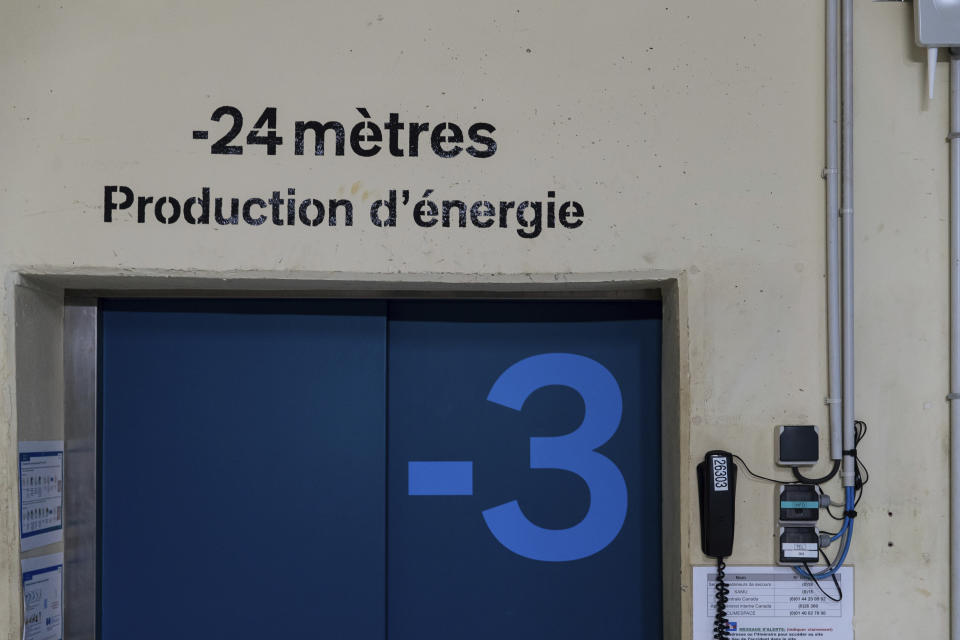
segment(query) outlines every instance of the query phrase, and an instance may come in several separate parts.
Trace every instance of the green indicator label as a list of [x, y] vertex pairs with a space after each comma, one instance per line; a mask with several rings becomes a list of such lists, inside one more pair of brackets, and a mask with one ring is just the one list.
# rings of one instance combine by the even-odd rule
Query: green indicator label
[[781, 501], [781, 509], [819, 509], [819, 502], [815, 501]]

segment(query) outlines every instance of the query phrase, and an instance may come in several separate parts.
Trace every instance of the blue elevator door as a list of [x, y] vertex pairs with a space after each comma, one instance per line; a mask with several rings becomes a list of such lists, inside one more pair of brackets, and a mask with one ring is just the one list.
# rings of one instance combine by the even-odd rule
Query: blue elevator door
[[102, 305], [100, 492], [100, 639], [114, 640], [314, 638], [353, 640], [383, 640], [385, 632], [385, 304], [362, 302], [281, 301], [107, 301]]
[[659, 303], [412, 302], [391, 304], [389, 328], [388, 549], [388, 639], [393, 640], [523, 640], [547, 638], [562, 640], [659, 638], [661, 633], [660, 372], [661, 317]]

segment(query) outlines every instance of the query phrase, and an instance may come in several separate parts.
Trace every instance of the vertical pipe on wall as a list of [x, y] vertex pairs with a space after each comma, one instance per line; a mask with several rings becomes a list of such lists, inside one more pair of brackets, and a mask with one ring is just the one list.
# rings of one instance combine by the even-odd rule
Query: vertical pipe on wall
[[842, 382], [843, 448], [845, 452], [843, 456], [842, 477], [843, 486], [848, 487], [855, 485], [855, 457], [852, 452], [855, 445], [854, 404], [854, 352], [853, 335], [854, 331], [853, 244], [854, 203], [853, 198], [853, 54], [853, 0], [842, 0], [841, 71], [841, 208], [840, 212], [842, 253], [842, 362], [843, 378]]
[[839, 77], [838, 73], [839, 41], [838, 19], [839, 7], [838, 0], [826, 0], [826, 165], [824, 173], [826, 184], [827, 318], [828, 342], [828, 395], [827, 399], [830, 433], [830, 454], [832, 460], [840, 460], [842, 451], [842, 400], [840, 296], [839, 283], [839, 215], [838, 132], [839, 128], [838, 111]]
[[951, 471], [950, 490], [951, 562], [950, 573], [951, 599], [950, 623], [951, 639], [960, 640], [960, 433], [960, 342], [960, 136], [960, 62], [960, 50], [951, 48], [950, 63], [950, 201], [949, 243], [950, 265], [950, 393], [950, 467]]

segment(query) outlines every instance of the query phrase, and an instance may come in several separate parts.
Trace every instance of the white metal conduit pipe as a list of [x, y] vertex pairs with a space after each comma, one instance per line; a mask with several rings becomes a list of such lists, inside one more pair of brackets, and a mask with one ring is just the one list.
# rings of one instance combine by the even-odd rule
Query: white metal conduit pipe
[[839, 0], [826, 0], [826, 164], [824, 175], [826, 183], [827, 321], [828, 365], [828, 391], [827, 398], [830, 439], [830, 455], [832, 460], [839, 461], [842, 456], [842, 399], [841, 346], [839, 242], [839, 197], [838, 132], [839, 71], [838, 67], [839, 49]]
[[801, 577], [820, 579], [833, 575], [841, 567], [847, 556], [852, 539], [853, 519], [845, 514], [854, 507], [856, 470], [854, 403], [853, 308], [853, 146], [852, 0], [826, 0], [826, 166], [824, 170], [826, 185], [827, 306], [828, 350], [828, 397], [830, 428], [830, 450], [834, 465], [832, 472], [820, 481], [825, 481], [833, 476], [842, 463], [842, 481], [845, 496], [843, 529], [831, 541], [842, 537], [842, 548], [833, 566], [819, 573], [812, 573], [808, 570], [794, 569]]
[[855, 447], [854, 378], [854, 315], [853, 230], [854, 226], [853, 171], [853, 0], [842, 0], [841, 51], [841, 205], [840, 214], [841, 226], [842, 336], [842, 386], [843, 448], [842, 483], [845, 488], [855, 486], [856, 456], [852, 453]]
[[951, 546], [950, 575], [951, 598], [950, 627], [952, 640], [960, 640], [960, 49], [950, 49], [950, 133], [949, 137], [950, 151], [949, 249], [950, 260], [950, 392], [948, 396], [950, 411], [950, 524], [951, 528], [950, 541]]

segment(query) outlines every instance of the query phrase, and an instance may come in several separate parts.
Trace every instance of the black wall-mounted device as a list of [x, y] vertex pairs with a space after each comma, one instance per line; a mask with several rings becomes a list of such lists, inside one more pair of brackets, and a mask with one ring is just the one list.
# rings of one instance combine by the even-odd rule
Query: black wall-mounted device
[[822, 492], [818, 485], [799, 483], [778, 484], [777, 491], [777, 503], [776, 507], [777, 519], [781, 524], [816, 524], [819, 518]]
[[819, 532], [815, 526], [781, 526], [778, 532], [778, 564], [800, 566], [806, 563], [815, 563], [819, 556]]
[[819, 458], [819, 439], [818, 430], [815, 425], [783, 425], [778, 427], [777, 448], [777, 464], [781, 466], [806, 466], [815, 465]]
[[697, 465], [697, 472], [701, 530], [701, 546], [704, 554], [717, 559], [716, 588], [716, 611], [713, 637], [718, 640], [729, 640], [731, 626], [726, 616], [726, 604], [728, 600], [729, 588], [725, 580], [725, 564], [723, 559], [732, 553], [734, 534], [735, 494], [736, 490], [737, 468], [730, 453], [725, 451], [715, 450], [707, 453], [703, 462]]
[[725, 451], [715, 450], [707, 453], [703, 462], [697, 465], [701, 532], [701, 547], [705, 555], [716, 558], [731, 556], [734, 537], [734, 521], [737, 468], [730, 453]]

